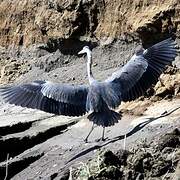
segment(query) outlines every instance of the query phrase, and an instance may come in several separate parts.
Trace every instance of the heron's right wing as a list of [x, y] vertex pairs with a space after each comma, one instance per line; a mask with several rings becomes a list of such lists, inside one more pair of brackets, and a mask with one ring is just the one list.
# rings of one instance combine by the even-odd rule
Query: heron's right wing
[[82, 85], [76, 86], [64, 84], [59, 84], [43, 81], [35, 81], [31, 83], [13, 86], [8, 86], [0, 88], [0, 94], [6, 102], [24, 107], [25, 107], [42, 110], [43, 111], [55, 114], [71, 116], [78, 116], [82, 115], [86, 113], [86, 100], [88, 89], [88, 87]]

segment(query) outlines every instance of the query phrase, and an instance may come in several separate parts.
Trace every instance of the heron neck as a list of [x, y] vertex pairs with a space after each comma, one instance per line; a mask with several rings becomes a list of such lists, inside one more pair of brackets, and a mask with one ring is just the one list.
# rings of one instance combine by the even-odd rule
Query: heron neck
[[87, 70], [89, 83], [91, 84], [94, 79], [91, 68], [92, 68], [92, 59], [91, 52], [88, 52], [87, 55]]

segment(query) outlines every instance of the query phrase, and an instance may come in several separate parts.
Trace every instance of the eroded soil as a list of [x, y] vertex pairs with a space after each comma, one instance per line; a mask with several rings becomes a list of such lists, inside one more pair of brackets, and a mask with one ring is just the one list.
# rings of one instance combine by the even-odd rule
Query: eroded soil
[[[152, 178], [165, 176], [170, 177], [175, 176], [178, 158], [179, 148], [179, 127], [180, 108], [179, 110], [180, 102], [178, 98], [173, 100], [164, 100], [155, 103], [149, 106], [142, 116], [137, 117], [129, 114], [124, 114], [123, 118], [119, 123], [112, 127], [106, 128], [106, 136], [108, 139], [104, 142], [96, 142], [95, 140], [101, 137], [102, 127], [96, 127], [89, 139], [89, 143], [85, 143], [84, 140], [92, 125], [84, 116], [82, 119], [54, 116], [37, 111], [32, 117], [32, 110], [25, 109], [15, 107], [11, 107], [9, 111], [13, 117], [17, 117], [17, 121], [15, 118], [6, 122], [7, 124], [11, 121], [12, 127], [6, 127], [7, 131], [2, 131], [0, 142], [3, 148], [1, 148], [1, 155], [0, 172], [1, 178], [5, 178], [6, 167], [8, 162], [8, 179], [18, 180], [41, 179], [66, 179], [70, 178], [75, 179], [74, 176], [78, 176], [82, 179], [79, 173], [85, 175], [86, 179], [91, 178], [107, 179], [109, 173], [113, 177], [129, 177], [129, 179], [140, 177], [152, 177]], [[109, 150], [114, 153], [106, 153], [107, 159], [102, 162], [99, 159], [99, 170], [96, 162], [96, 172], [87, 173], [85, 167], [88, 167], [88, 161], [94, 158], [97, 162], [97, 156], [103, 159], [100, 155]], [[124, 155], [124, 147], [128, 153]], [[12, 128], [12, 134], [8, 128]], [[112, 164], [112, 156], [115, 157]], [[17, 114], [12, 114], [16, 110]], [[6, 159], [9, 153], [8, 161]], [[23, 122], [20, 125], [19, 121]], [[3, 123], [5, 121], [1, 119]]]
[[104, 152], [100, 152], [94, 159], [88, 162], [81, 165], [77, 170], [73, 170], [73, 179], [81, 179], [85, 178], [89, 180], [123, 180], [127, 179], [131, 180], [140, 179], [176, 179], [179, 177], [180, 173], [179, 165], [180, 161], [179, 156], [180, 158], [180, 132], [178, 128], [174, 129], [174, 130], [159, 137], [155, 137], [149, 142], [145, 140], [140, 143], [142, 144], [134, 145], [137, 147], [133, 147], [127, 150], [123, 149], [119, 149], [114, 153], [109, 150]]

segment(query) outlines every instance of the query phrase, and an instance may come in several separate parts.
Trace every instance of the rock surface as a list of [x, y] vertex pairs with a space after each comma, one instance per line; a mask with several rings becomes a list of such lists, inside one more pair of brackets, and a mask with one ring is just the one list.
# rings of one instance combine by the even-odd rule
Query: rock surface
[[145, 140], [143, 144], [138, 145], [137, 147], [133, 147], [128, 151], [124, 149], [119, 149], [115, 154], [109, 150], [104, 152], [99, 153], [95, 159], [91, 160], [85, 164], [82, 164], [78, 169], [73, 171], [73, 176], [72, 174], [73, 179], [78, 179], [99, 180], [106, 179], [110, 180], [141, 179], [177, 179], [179, 174], [175, 172], [179, 169], [178, 165], [179, 161], [180, 149], [179, 150], [180, 142], [180, 132], [178, 129], [174, 129], [174, 131], [166, 134], [162, 136], [162, 134], [158, 139], [154, 139], [150, 143]]
[[[180, 6], [177, 0], [164, 0], [163, 2], [156, 0], [157, 1], [127, 0], [129, 1], [123, 0], [120, 4], [119, 0], [73, 0], [69, 1], [65, 0], [57, 0], [53, 1], [49, 0], [30, 0], [32, 1], [24, 0], [0, 0], [0, 45], [5, 47], [14, 46], [28, 46], [36, 43], [48, 43], [52, 46], [58, 44], [58, 39], [67, 39], [71, 38], [80, 39], [88, 41], [99, 41], [105, 44], [119, 38], [133, 40], [135, 36], [134, 33], [139, 33], [144, 42], [152, 41], [152, 37], [166, 36], [170, 32], [177, 31], [177, 36], [180, 36], [180, 23], [179, 19], [180, 13]], [[63, 48], [66, 48], [70, 46], [69, 41], [66, 41]]]
[[[91, 127], [91, 124], [86, 120], [86, 116], [80, 119], [73, 119], [59, 116], [55, 117], [51, 115], [37, 111], [14, 107], [4, 106], [4, 109], [1, 108], [0, 117], [0, 128], [1, 136], [0, 140], [1, 150], [1, 156], [0, 171], [1, 179], [5, 178], [5, 171], [7, 162], [6, 158], [9, 153], [8, 168], [8, 177], [15, 180], [24, 179], [22, 180], [32, 179], [36, 180], [43, 179], [51, 179], [52, 176], [57, 180], [65, 176], [70, 177], [65, 173], [72, 169], [73, 173], [82, 164], [87, 162], [87, 160], [94, 157], [99, 153], [98, 149], [103, 150], [108, 149], [114, 152], [125, 147], [128, 151], [138, 145], [143, 147], [144, 141], [148, 142], [155, 138], [159, 137], [179, 127], [180, 110], [179, 109], [180, 99], [170, 101], [164, 100], [157, 102], [147, 107], [147, 109], [143, 114], [143, 116], [139, 117], [124, 114], [123, 119], [113, 127], [107, 128], [106, 133], [107, 141], [103, 142], [98, 142], [94, 141], [101, 136], [102, 128], [98, 127], [94, 130], [92, 135], [90, 136], [89, 143], [84, 143], [84, 138]], [[163, 148], [167, 145], [162, 142], [157, 145]], [[138, 156], [138, 151], [132, 158]], [[71, 125], [68, 129], [66, 126]], [[73, 124], [78, 121], [80, 121], [74, 125]], [[172, 144], [176, 146], [176, 142]], [[126, 133], [126, 140], [124, 139]]]

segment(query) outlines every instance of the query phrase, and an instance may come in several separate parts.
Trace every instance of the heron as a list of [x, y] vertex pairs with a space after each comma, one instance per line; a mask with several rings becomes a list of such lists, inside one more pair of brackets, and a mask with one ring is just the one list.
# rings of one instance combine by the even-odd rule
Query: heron
[[85, 54], [87, 58], [87, 72], [89, 83], [88, 85], [75, 85], [51, 82], [38, 80], [33, 82], [17, 85], [11, 85], [0, 88], [0, 93], [5, 102], [16, 105], [29, 108], [37, 109], [58, 115], [73, 116], [82, 116], [89, 112], [87, 117], [93, 124], [92, 128], [85, 139], [87, 143], [90, 135], [93, 130], [95, 125], [103, 127], [103, 131], [101, 140], [105, 140], [104, 133], [106, 127], [113, 126], [122, 118], [122, 114], [114, 110], [120, 105], [123, 100], [125, 102], [134, 100], [143, 95], [153, 84], [157, 83], [159, 76], [165, 69], [167, 65], [170, 65], [177, 55], [176, 44], [172, 38], [168, 38], [146, 49], [141, 46], [136, 49], [134, 54], [127, 63], [116, 71], [109, 77], [103, 81], [99, 81], [94, 78], [92, 71], [92, 53], [89, 47], [85, 46], [78, 54]]

